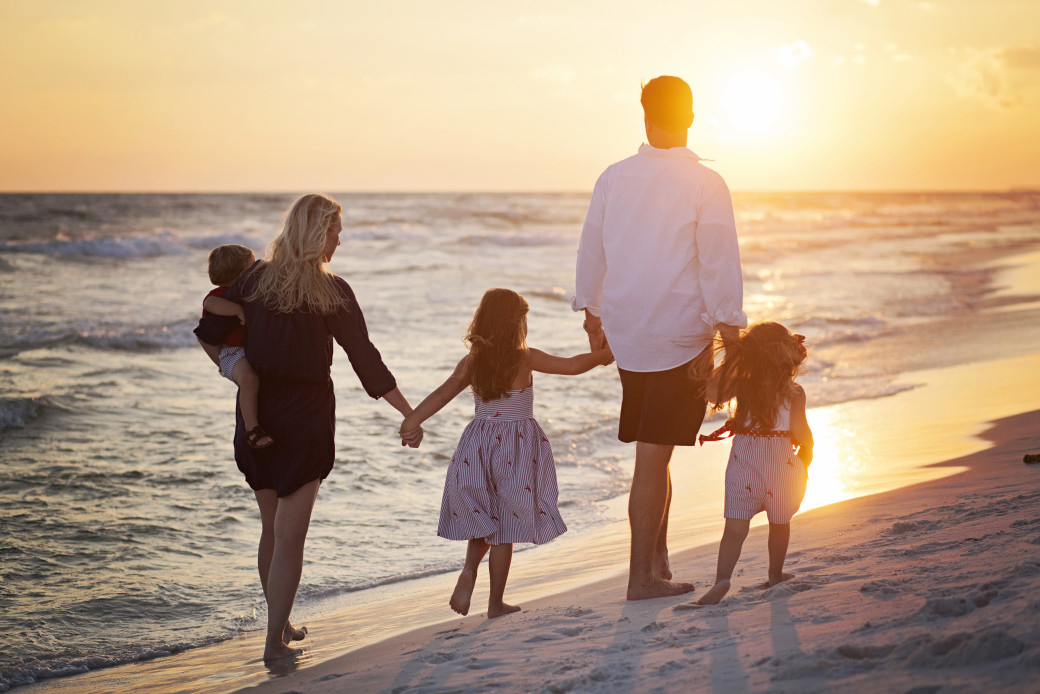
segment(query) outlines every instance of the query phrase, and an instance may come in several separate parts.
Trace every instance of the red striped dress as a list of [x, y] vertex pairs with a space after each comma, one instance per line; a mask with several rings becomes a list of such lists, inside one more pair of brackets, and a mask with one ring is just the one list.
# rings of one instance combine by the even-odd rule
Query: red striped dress
[[798, 510], [806, 492], [807, 472], [804, 463], [795, 455], [790, 432], [790, 405], [786, 404], [778, 411], [773, 430], [766, 432], [755, 431], [734, 434], [725, 479], [725, 501], [724, 514], [726, 518], [749, 520], [759, 512], [765, 511], [769, 522], [776, 524], [787, 524]]
[[533, 387], [509, 391], [505, 397], [487, 403], [474, 393], [475, 417], [463, 432], [447, 471], [438, 530], [439, 537], [455, 540], [483, 539], [491, 545], [520, 542], [540, 544], [550, 541], [567, 530], [557, 508], [558, 490], [553, 454], [547, 437], [533, 417]]

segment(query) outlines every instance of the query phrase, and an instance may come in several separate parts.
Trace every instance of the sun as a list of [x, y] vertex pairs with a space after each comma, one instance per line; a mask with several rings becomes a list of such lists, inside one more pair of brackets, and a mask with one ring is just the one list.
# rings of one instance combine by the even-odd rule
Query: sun
[[765, 70], [747, 70], [737, 74], [726, 84], [721, 102], [722, 112], [728, 125], [738, 134], [767, 134], [771, 132], [782, 114], [785, 106], [784, 93], [781, 83], [775, 76]]

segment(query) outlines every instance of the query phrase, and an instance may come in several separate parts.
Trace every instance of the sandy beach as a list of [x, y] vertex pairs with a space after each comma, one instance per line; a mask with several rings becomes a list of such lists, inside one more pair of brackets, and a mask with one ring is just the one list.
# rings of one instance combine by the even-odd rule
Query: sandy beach
[[858, 497], [803, 511], [793, 521], [788, 568], [796, 578], [770, 589], [760, 588], [766, 573], [765, 526], [752, 527], [730, 593], [719, 606], [697, 607], [692, 602], [712, 584], [720, 523], [696, 535], [682, 533], [692, 517], [722, 510], [684, 508], [683, 489], [720, 482], [704, 472], [723, 465], [728, 445], [686, 451], [676, 463], [673, 567], [677, 576], [697, 583], [689, 596], [632, 603], [623, 601], [627, 542], [624, 524], [517, 555], [506, 596], [522, 605], [522, 612], [489, 622], [481, 613], [488, 589], [481, 574], [470, 616], [455, 619], [445, 604], [455, 576], [441, 575], [388, 588], [379, 600], [343, 607], [311, 621], [304, 657], [282, 672], [267, 672], [259, 661], [259, 634], [147, 662], [42, 682], [24, 691], [112, 691], [387, 692], [566, 691], [609, 692], [696, 691], [1036, 691], [1040, 684], [1040, 489], [1040, 467], [1022, 464], [1024, 454], [1040, 452], [1040, 410], [1036, 409], [1040, 356], [1025, 356], [911, 373], [917, 387], [888, 398], [843, 404], [811, 412], [811, 420], [825, 442], [823, 422], [840, 438], [845, 461], [819, 460], [813, 477], [826, 478], [828, 465], [899, 464], [908, 470], [903, 480], [923, 480], [895, 489], [871, 488], [868, 474]]

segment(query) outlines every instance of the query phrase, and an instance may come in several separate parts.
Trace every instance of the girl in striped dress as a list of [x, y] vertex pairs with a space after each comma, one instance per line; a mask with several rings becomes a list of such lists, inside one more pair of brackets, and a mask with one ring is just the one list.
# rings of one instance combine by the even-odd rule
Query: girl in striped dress
[[774, 322], [755, 324], [742, 334], [736, 344], [727, 346], [725, 357], [714, 376], [717, 390], [714, 409], [718, 410], [735, 397], [736, 403], [733, 417], [719, 430], [700, 440], [718, 440], [731, 433], [733, 440], [725, 478], [725, 527], [719, 550], [715, 585], [696, 602], [700, 604], [717, 604], [730, 589], [730, 580], [753, 516], [764, 509], [769, 523], [768, 548], [769, 562], [767, 588], [793, 577], [782, 572], [790, 537], [790, 520], [797, 511], [805, 494], [808, 467], [812, 460], [813, 439], [806, 417], [806, 398], [803, 388], [794, 381], [807, 354], [803, 337]]
[[558, 490], [552, 451], [544, 432], [533, 417], [533, 371], [574, 376], [613, 361], [609, 348], [564, 359], [526, 346], [528, 303], [515, 291], [497, 288], [486, 291], [466, 335], [469, 351], [445, 382], [407, 416], [401, 426], [402, 438], [407, 436], [469, 386], [473, 390], [476, 416], [463, 433], [448, 468], [441, 508], [438, 536], [468, 542], [465, 563], [448, 605], [459, 614], [467, 615], [480, 561], [489, 552], [490, 593], [487, 616], [493, 618], [521, 609], [502, 601], [514, 542], [547, 543], [567, 530], [557, 508]]

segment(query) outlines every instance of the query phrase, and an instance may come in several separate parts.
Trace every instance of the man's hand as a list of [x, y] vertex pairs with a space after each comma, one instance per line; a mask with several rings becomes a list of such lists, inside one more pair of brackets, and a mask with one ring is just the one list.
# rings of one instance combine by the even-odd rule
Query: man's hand
[[585, 319], [583, 327], [588, 337], [590, 347], [590, 351], [594, 352], [608, 348], [607, 340], [602, 326], [602, 322], [600, 318], [591, 314], [588, 309], [585, 309]]
[[731, 346], [736, 344], [739, 339], [739, 328], [726, 324], [720, 322], [717, 326], [718, 331], [722, 339], [724, 347], [728, 350]]

